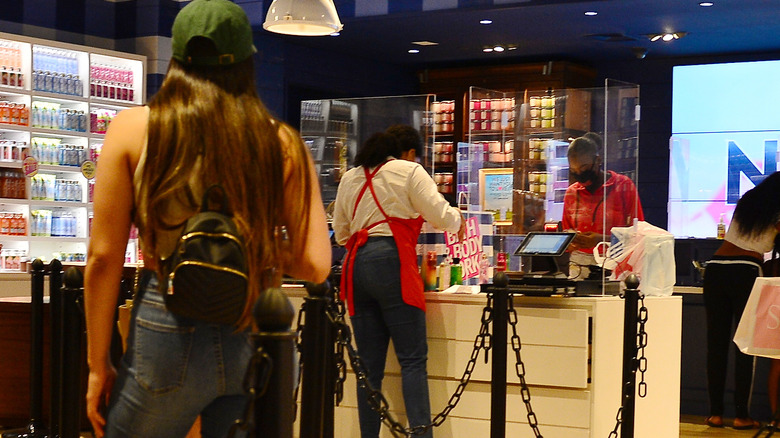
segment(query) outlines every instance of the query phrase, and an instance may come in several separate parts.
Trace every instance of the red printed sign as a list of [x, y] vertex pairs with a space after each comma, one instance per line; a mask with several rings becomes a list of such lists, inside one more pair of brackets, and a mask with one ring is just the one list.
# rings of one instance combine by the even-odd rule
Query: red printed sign
[[466, 231], [463, 242], [458, 242], [457, 234], [445, 232], [445, 241], [447, 249], [447, 253], [453, 258], [459, 258], [463, 271], [463, 280], [478, 276], [480, 268], [480, 263], [482, 256], [482, 240], [479, 227], [479, 223], [476, 217], [466, 219]]

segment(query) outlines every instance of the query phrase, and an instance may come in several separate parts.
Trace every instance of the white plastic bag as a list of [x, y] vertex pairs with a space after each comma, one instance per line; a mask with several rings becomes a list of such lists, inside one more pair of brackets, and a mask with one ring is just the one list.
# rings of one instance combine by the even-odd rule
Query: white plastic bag
[[755, 282], [735, 333], [734, 341], [742, 353], [752, 355], [780, 359], [780, 278], [758, 277]]
[[674, 236], [666, 230], [652, 225], [644, 221], [637, 221], [633, 227], [612, 227], [612, 241], [605, 257], [599, 256], [595, 250], [594, 255], [600, 265], [613, 270], [610, 279], [623, 281], [630, 273], [638, 274], [640, 281], [639, 290], [646, 296], [672, 296], [676, 272], [674, 257]]

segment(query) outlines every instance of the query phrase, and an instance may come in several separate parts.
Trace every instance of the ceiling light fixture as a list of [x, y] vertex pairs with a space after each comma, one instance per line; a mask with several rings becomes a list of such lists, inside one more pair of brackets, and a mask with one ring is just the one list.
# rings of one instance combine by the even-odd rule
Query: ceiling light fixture
[[412, 44], [422, 46], [434, 46], [439, 45], [439, 43], [425, 40], [421, 41], [413, 41]]
[[269, 31], [281, 34], [303, 36], [325, 36], [342, 30], [343, 26], [339, 19], [333, 0], [273, 0], [268, 10], [263, 28]]
[[704, 1], [703, 1], [699, 3], [699, 6], [704, 7], [709, 7], [714, 6], [714, 2]]
[[497, 45], [492, 49], [496, 52], [502, 52], [506, 49], [504, 47], [500, 45]]
[[586, 11], [584, 14], [587, 16], [594, 16], [598, 15], [598, 12], [596, 11]]
[[481, 19], [479, 23], [483, 25], [489, 25], [493, 23], [493, 21], [489, 19], [483, 19], [482, 21]]
[[410, 49], [409, 48], [408, 53], [412, 54], [416, 54], [420, 52], [420, 50], [418, 49]]
[[683, 37], [688, 34], [685, 32], [667, 32], [669, 33], [655, 34], [648, 35], [648, 38], [653, 42], [661, 40], [665, 42], [669, 42]]
[[485, 47], [484, 49], [483, 47], [483, 52], [488, 53], [492, 52], [495, 50], [491, 47]]

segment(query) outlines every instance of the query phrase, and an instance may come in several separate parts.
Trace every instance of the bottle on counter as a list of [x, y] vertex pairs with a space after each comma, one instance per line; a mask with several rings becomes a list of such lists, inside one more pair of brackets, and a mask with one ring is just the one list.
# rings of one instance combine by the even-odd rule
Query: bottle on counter
[[460, 258], [454, 258], [451, 267], [450, 281], [450, 285], [463, 285], [462, 267], [460, 264]]
[[451, 267], [449, 261], [449, 255], [444, 258], [444, 259], [439, 266], [438, 271], [438, 289], [441, 291], [447, 289], [450, 285], [450, 281]]
[[437, 287], [437, 267], [436, 260], [437, 256], [436, 251], [428, 251], [423, 267], [423, 273], [424, 291], [435, 291]]
[[724, 220], [724, 214], [722, 213], [721, 212], [719, 222], [717, 225], [717, 239], [721, 239], [721, 240], [725, 238], [726, 230], [726, 226]]

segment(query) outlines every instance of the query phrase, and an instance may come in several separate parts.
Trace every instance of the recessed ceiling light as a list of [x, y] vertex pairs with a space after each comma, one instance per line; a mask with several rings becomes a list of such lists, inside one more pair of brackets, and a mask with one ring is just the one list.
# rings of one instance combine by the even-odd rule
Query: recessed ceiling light
[[502, 52], [506, 49], [503, 46], [499, 45], [498, 45], [493, 48], [493, 50], [496, 52]]
[[659, 34], [655, 34], [647, 35], [648, 38], [653, 42], [660, 40], [665, 42], [669, 42], [683, 37], [688, 33], [680, 31], [681, 32], [670, 32]]
[[482, 21], [481, 19], [479, 23], [483, 25], [489, 25], [493, 23], [493, 21], [489, 19], [483, 19]]
[[709, 7], [714, 6], [714, 2], [704, 1], [703, 1], [699, 3], [699, 6], [704, 7]]
[[488, 53], [493, 52], [494, 49], [490, 47], [485, 47], [484, 49], [483, 47], [483, 52]]
[[425, 40], [421, 41], [413, 41], [412, 44], [422, 46], [434, 46], [439, 45], [439, 43]]
[[517, 50], [517, 47], [515, 46], [510, 46], [506, 49], [509, 50]]
[[586, 11], [584, 14], [587, 16], [594, 16], [598, 15], [598, 12], [594, 11]]
[[409, 48], [408, 53], [412, 54], [416, 54], [420, 52], [420, 50], [416, 49], [410, 49]]

